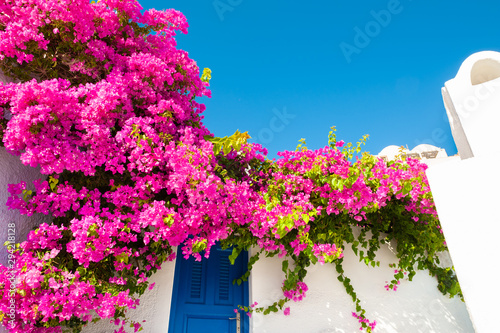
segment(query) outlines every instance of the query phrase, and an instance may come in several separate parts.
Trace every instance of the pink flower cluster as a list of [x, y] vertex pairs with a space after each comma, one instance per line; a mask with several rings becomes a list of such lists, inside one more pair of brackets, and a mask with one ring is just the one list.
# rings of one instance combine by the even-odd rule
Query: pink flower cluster
[[[14, 295], [10, 294], [8, 288], [2, 290], [2, 300], [9, 300], [13, 297], [18, 307], [15, 324], [8, 323], [9, 332], [21, 332], [27, 330], [34, 332], [61, 332], [60, 328], [55, 327], [49, 330], [37, 329], [26, 324], [36, 322], [45, 323], [55, 319], [59, 322], [69, 321], [73, 318], [78, 318], [84, 321], [88, 321], [92, 319], [88, 309], [94, 309], [101, 318], [112, 318], [117, 307], [135, 308], [137, 303], [126, 290], [115, 295], [98, 293], [95, 286], [89, 281], [82, 280], [79, 271], [72, 273], [59, 269], [54, 266], [47, 268], [46, 263], [54, 260], [61, 251], [53, 249], [42, 258], [31, 257], [32, 252], [24, 252], [23, 256], [18, 256], [15, 269], [18, 270], [17, 291]], [[6, 279], [4, 274], [0, 274], [0, 285], [10, 287], [10, 282]], [[8, 313], [7, 301], [1, 301], [0, 306], [0, 312]]]
[[342, 258], [343, 256], [342, 250], [341, 248], [337, 248], [335, 244], [314, 244], [312, 249], [314, 254], [318, 259], [318, 260], [321, 265], [325, 264], [325, 262], [331, 262], [336, 259], [338, 258]]
[[283, 292], [284, 296], [289, 299], [293, 300], [294, 302], [301, 301], [306, 295], [307, 290], [308, 292], [308, 287], [304, 282], [300, 281], [299, 280], [296, 284], [296, 288], [292, 290], [288, 290], [284, 289]]
[[[15, 58], [19, 64], [30, 63], [36, 58], [31, 52], [44, 53], [59, 69], [69, 68], [69, 74], [57, 79], [37, 81], [35, 74], [31, 81], [0, 85], [0, 107], [7, 107], [12, 115], [3, 139], [6, 150], [21, 157], [22, 163], [38, 167], [52, 179], [34, 182], [35, 191], [27, 193], [27, 183], [9, 185], [9, 207], [29, 215], [36, 213], [51, 214], [55, 219], [52, 225], [44, 224], [31, 233], [16, 254], [18, 285], [16, 296], [16, 323], [10, 331], [60, 331], [60, 329], [37, 329], [38, 323], [59, 322], [63, 325], [75, 320], [89, 321], [94, 310], [100, 318], [112, 318], [119, 309], [132, 308], [138, 303], [128, 289], [131, 285], [141, 286], [146, 283], [149, 270], [156, 270], [164, 260], [172, 260], [171, 246], [178, 245], [190, 235], [211, 235], [211, 244], [228, 234], [225, 208], [234, 198], [231, 193], [245, 192], [238, 183], [227, 191], [219, 192], [222, 182], [211, 172], [215, 164], [211, 144], [203, 138], [210, 134], [201, 123], [204, 106], [193, 101], [195, 96], [209, 96], [208, 84], [200, 80], [198, 68], [185, 52], [175, 49], [174, 31], [188, 32], [184, 15], [174, 10], [141, 12], [141, 6], [134, 0], [104, 0], [97, 3], [86, 1], [49, 1], [27, 0], [0, 4], [0, 61], [7, 62]], [[83, 175], [97, 180], [110, 179], [108, 184], [82, 186], [73, 180], [72, 175]], [[82, 49], [81, 56], [55, 52], [59, 43], [68, 43]], [[0, 278], [2, 297], [0, 311], [6, 313], [9, 299], [4, 271]], [[127, 277], [106, 277], [93, 274], [100, 263]], [[214, 219], [214, 230], [202, 230], [207, 217]], [[138, 27], [150, 27], [156, 34], [141, 35]], [[31, 46], [33, 41], [39, 47], [34, 52]]]
[[352, 316], [358, 319], [359, 323], [363, 324], [362, 325], [359, 330], [363, 330], [363, 326], [368, 326], [371, 330], [372, 331], [374, 330], [377, 323], [375, 320], [372, 322], [360, 315], [354, 312], [352, 312]]
[[[436, 214], [425, 175], [425, 166], [414, 160], [389, 164], [371, 157], [365, 157], [353, 163], [338, 149], [344, 142], [339, 141], [336, 147], [280, 153], [277, 161], [266, 160], [267, 151], [258, 144], [242, 144], [228, 153], [216, 151], [208, 138], [212, 136], [202, 123], [205, 106], [196, 102], [195, 97], [209, 96], [208, 83], [201, 80], [199, 69], [183, 50], [176, 50], [175, 31], [187, 32], [187, 22], [182, 14], [174, 10], [142, 12], [136, 0], [104, 0], [94, 3], [84, 0], [21, 0], [0, 3], [0, 62], [8, 64], [15, 60], [17, 66], [33, 64], [36, 54], [60, 71], [58, 78], [40, 80], [39, 73], [31, 73], [32, 79], [0, 86], [0, 108], [7, 108], [12, 115], [3, 137], [4, 147], [27, 165], [38, 167], [48, 179], [35, 181], [31, 186], [24, 182], [9, 185], [8, 207], [28, 215], [39, 213], [53, 216], [53, 224], [43, 224], [31, 232], [16, 254], [16, 270], [19, 282], [15, 295], [16, 321], [10, 332], [61, 332], [60, 326], [82, 325], [92, 319], [92, 312], [102, 318], [123, 317], [126, 309], [138, 305], [137, 297], [147, 288], [148, 278], [166, 261], [174, 259], [173, 247], [181, 245], [184, 258], [207, 256], [216, 241], [229, 240], [235, 245], [244, 238], [268, 253], [328, 263], [342, 257], [341, 248], [327, 224], [339, 218], [361, 226], [369, 224], [367, 216], [394, 202], [403, 202], [407, 214], [417, 223], [425, 223]], [[9, 282], [5, 267], [0, 266], [0, 312], [6, 313], [9, 305]], [[304, 282], [298, 281], [294, 290], [284, 290], [284, 297], [300, 302], [308, 289]], [[81, 51], [78, 55], [62, 51], [69, 45]], [[124, 320], [115, 320], [120, 332], [124, 332]]]

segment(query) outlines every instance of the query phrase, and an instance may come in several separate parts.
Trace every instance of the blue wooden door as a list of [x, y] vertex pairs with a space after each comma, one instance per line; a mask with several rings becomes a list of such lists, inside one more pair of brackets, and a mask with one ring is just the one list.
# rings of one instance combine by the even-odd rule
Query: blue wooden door
[[[248, 253], [241, 253], [232, 266], [228, 258], [233, 249], [222, 250], [218, 245], [212, 248], [209, 260], [204, 258], [200, 261], [196, 261], [192, 258], [185, 260], [179, 247], [175, 271], [169, 328], [169, 333], [236, 333], [236, 320], [228, 319], [236, 317], [234, 310], [238, 305], [248, 305], [248, 281], [239, 285], [233, 284], [233, 280], [240, 277], [247, 271]], [[247, 316], [241, 312], [241, 333], [248, 333], [249, 322]]]

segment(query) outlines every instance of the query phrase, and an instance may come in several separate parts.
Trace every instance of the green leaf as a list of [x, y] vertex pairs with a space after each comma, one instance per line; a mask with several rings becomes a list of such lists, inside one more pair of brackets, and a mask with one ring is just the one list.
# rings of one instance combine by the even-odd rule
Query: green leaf
[[211, 70], [208, 68], [204, 68], [202, 73], [201, 80], [201, 81], [209, 83], [209, 82], [211, 78]]
[[49, 176], [49, 184], [52, 191], [55, 191], [55, 189], [59, 181], [58, 179], [54, 178], [51, 176]]
[[282, 263], [282, 271], [285, 273], [287, 273], [288, 269], [288, 260], [284, 260]]
[[206, 239], [202, 239], [197, 241], [192, 245], [192, 252], [194, 253], [198, 253], [206, 249], [207, 245], [207, 241]]
[[31, 197], [33, 192], [30, 190], [23, 190], [22, 192], [24, 201], [28, 202]]
[[408, 182], [408, 183], [405, 184], [403, 188], [402, 194], [405, 195], [409, 193], [412, 189], [412, 184]]
[[128, 264], [129, 258], [128, 254], [125, 252], [121, 253], [120, 255], [116, 256], [115, 257], [117, 262]]
[[228, 258], [232, 266], [233, 264], [234, 266], [235, 261], [241, 252], [241, 249], [239, 248], [233, 247], [231, 255]]

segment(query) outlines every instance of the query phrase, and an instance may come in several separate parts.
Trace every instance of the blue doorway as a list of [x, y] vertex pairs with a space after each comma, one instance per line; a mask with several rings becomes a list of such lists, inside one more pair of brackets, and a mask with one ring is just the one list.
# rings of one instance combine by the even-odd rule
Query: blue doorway
[[[181, 246], [179, 246], [175, 270], [169, 327], [168, 333], [238, 333], [237, 326], [240, 325], [240, 333], [249, 333], [249, 323], [248, 316], [240, 310], [238, 315], [233, 311], [239, 305], [248, 305], [248, 282], [244, 282], [240, 285], [233, 284], [233, 280], [242, 276], [247, 271], [248, 255], [247, 251], [240, 254], [232, 266], [228, 258], [233, 249], [222, 250], [218, 244], [212, 248], [209, 259], [204, 258], [200, 261], [196, 261], [191, 257], [186, 261], [182, 255]], [[240, 320], [235, 319], [240, 316]]]

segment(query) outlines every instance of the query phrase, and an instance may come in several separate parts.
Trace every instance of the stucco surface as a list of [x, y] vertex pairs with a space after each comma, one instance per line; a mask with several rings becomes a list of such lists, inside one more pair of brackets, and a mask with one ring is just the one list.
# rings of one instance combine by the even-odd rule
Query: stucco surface
[[[451, 333], [474, 332], [465, 304], [457, 298], [451, 299], [438, 292], [436, 280], [423, 271], [419, 272], [411, 281], [403, 281], [397, 291], [388, 291], [384, 288], [386, 281], [390, 281], [394, 270], [387, 265], [398, 260], [388, 245], [381, 249], [377, 257], [381, 263], [380, 267], [368, 267], [360, 262], [350, 249], [345, 251], [344, 268], [362, 302], [362, 306], [367, 310], [367, 317], [378, 322], [375, 332], [392, 333], [417, 333], [444, 332]], [[351, 313], [355, 310], [354, 303], [344, 290], [343, 286], [337, 279], [337, 274], [333, 265], [316, 265], [311, 267], [305, 280], [309, 287], [307, 295], [302, 302], [290, 303], [291, 313], [287, 318], [281, 313], [265, 316], [257, 314], [253, 316], [253, 333], [272, 333], [276, 332], [303, 333], [322, 333], [333, 332], [344, 333], [359, 332], [359, 325]], [[252, 299], [263, 305], [270, 304], [281, 295], [280, 284], [284, 277], [279, 258], [270, 258], [256, 264], [252, 277]], [[445, 254], [443, 263], [452, 263]]]
[[498, 235], [500, 231], [500, 216], [495, 212], [500, 203], [500, 195], [496, 189], [500, 188], [500, 179], [496, 175], [500, 161], [500, 150], [488, 156], [478, 156], [463, 160], [455, 160], [430, 167], [427, 171], [429, 181], [443, 229], [472, 320], [477, 333], [499, 332], [495, 302], [500, 296], [500, 290], [497, 273], [498, 269], [494, 263], [494, 259], [499, 250], [498, 241]]
[[497, 189], [500, 187], [500, 179], [497, 175], [500, 158], [500, 150], [496, 139], [500, 122], [500, 53], [489, 51], [474, 53], [464, 61], [455, 78], [448, 81], [443, 89], [443, 96], [453, 135], [462, 160], [455, 160], [429, 167], [427, 174], [442, 226], [476, 333], [498, 332], [496, 300], [500, 297], [496, 265], [492, 262], [499, 250], [497, 237], [500, 231], [500, 216], [495, 212], [500, 202], [500, 195]]
[[461, 66], [455, 78], [446, 82], [442, 90], [444, 103], [448, 116], [454, 140], [461, 157], [465, 159], [475, 156], [486, 155], [491, 152], [492, 142], [498, 133], [500, 122], [500, 113], [497, 108], [500, 103], [500, 53], [489, 51], [474, 53], [466, 59]]

